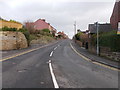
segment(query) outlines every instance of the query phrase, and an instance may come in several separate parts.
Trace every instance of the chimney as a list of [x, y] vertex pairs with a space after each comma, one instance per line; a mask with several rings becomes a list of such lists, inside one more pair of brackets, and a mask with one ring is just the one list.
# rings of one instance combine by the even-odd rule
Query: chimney
[[47, 20], [44, 19], [40, 19], [45, 22]]

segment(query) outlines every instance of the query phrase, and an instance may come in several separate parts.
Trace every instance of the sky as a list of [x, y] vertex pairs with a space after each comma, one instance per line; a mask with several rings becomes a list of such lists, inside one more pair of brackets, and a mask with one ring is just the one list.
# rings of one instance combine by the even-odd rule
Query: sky
[[84, 31], [88, 29], [88, 24], [90, 24], [98, 21], [100, 23], [108, 23], [110, 22], [110, 18], [113, 11], [114, 3], [115, 5], [115, 0], [0, 0], [0, 17], [4, 18], [2, 19], [10, 20], [10, 19], [18, 21], [22, 23], [23, 23], [27, 21], [33, 21], [33, 22], [40, 18], [45, 19], [49, 23], [55, 28], [56, 28], [59, 33], [59, 31], [63, 31], [71, 38], [72, 38], [74, 34], [74, 23], [76, 20], [77, 29], [81, 29], [79, 30]]

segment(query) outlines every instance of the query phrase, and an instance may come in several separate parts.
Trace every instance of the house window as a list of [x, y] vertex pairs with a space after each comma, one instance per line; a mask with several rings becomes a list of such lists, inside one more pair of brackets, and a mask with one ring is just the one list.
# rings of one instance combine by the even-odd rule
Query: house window
[[34, 25], [34, 28], [36, 28], [36, 25]]

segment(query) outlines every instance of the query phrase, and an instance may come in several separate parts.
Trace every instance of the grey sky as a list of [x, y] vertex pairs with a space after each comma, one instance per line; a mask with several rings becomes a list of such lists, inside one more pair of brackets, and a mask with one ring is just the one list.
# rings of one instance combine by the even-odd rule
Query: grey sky
[[59, 31], [63, 31], [71, 37], [72, 37], [74, 33], [74, 30], [73, 25], [75, 20], [77, 23], [77, 28], [82, 30], [86, 30], [88, 29], [88, 25], [89, 23], [93, 23], [97, 21], [102, 22], [110, 22], [110, 17], [112, 13], [115, 1], [116, 0], [0, 0], [0, 13], [1, 17], [8, 20], [11, 19], [16, 20], [22, 22], [24, 22], [28, 20], [35, 21], [40, 18], [44, 18], [53, 26]]

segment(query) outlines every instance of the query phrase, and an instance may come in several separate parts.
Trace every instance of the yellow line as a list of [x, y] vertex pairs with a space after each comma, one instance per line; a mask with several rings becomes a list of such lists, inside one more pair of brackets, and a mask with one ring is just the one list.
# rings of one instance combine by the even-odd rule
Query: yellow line
[[107, 66], [107, 65], [96, 62], [94, 62], [88, 58], [84, 56], [78, 52], [77, 51], [72, 45], [70, 42], [70, 45], [74, 52], [76, 53], [81, 57], [87, 61], [91, 62], [98, 65], [103, 66], [103, 67], [111, 69], [111, 70], [120, 71], [119, 69], [113, 67]]
[[[32, 49], [24, 52], [20, 53], [16, 55], [14, 55], [10, 57], [7, 57], [8, 58], [0, 59], [0, 62], [10, 59], [18, 56], [24, 55], [25, 54], [37, 50], [44, 47], [46, 47], [53, 44], [44, 45], [44, 46], [38, 47], [39, 48]], [[56, 42], [55, 43], [57, 43], [58, 41]], [[54, 43], [53, 43], [54, 44]]]
[[75, 51], [73, 52], [76, 52], [79, 56], [88, 61], [92, 61], [88, 58], [87, 58], [76, 51], [72, 45], [71, 46], [71, 42], [70, 44], [71, 48]]
[[12, 58], [23, 55], [30, 52], [34, 51], [47, 46], [46, 44], [46, 46], [42, 46], [38, 48], [33, 49], [23, 52], [13, 56], [2, 59], [0, 61], [1, 62]]

